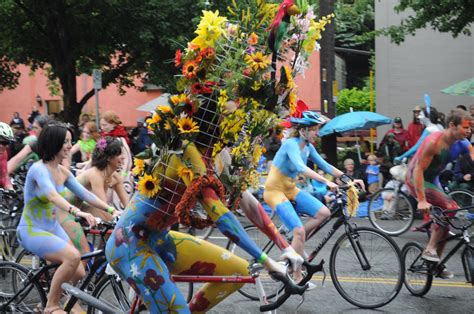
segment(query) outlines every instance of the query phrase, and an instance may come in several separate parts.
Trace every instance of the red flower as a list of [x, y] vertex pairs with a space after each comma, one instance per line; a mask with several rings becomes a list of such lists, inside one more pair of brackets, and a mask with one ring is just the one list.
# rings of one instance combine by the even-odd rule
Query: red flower
[[210, 304], [210, 301], [204, 297], [205, 294], [201, 291], [195, 295], [193, 299], [190, 303], [189, 306], [191, 312], [205, 312]]
[[183, 74], [186, 78], [191, 79], [195, 77], [196, 77], [198, 70], [198, 65], [193, 61], [189, 61], [184, 64], [182, 71]]
[[163, 285], [165, 281], [163, 277], [162, 276], [157, 274], [155, 270], [151, 269], [147, 269], [145, 277], [144, 280], [144, 284], [151, 289], [155, 291], [159, 289], [161, 285]]
[[201, 51], [200, 54], [202, 57], [203, 58], [209, 60], [214, 58], [215, 56], [215, 50], [213, 48], [209, 47]]
[[178, 49], [177, 51], [176, 49], [175, 56], [175, 67], [179, 67], [181, 64], [182, 54], [180, 49]]
[[192, 116], [193, 114], [197, 112], [197, 108], [196, 104], [192, 101], [187, 101], [184, 105], [183, 110], [185, 111], [188, 116]]
[[196, 83], [195, 83], [191, 86], [191, 90], [193, 94], [211, 94], [213, 89], [205, 84], [202, 84], [198, 82]]
[[197, 261], [192, 265], [189, 269], [182, 272], [178, 275], [213, 275], [214, 272], [216, 267], [216, 264]]
[[140, 290], [137, 285], [133, 279], [129, 277], [130, 278], [126, 278], [128, 279], [126, 280], [129, 285], [133, 288], [135, 292], [139, 295], [141, 294]]

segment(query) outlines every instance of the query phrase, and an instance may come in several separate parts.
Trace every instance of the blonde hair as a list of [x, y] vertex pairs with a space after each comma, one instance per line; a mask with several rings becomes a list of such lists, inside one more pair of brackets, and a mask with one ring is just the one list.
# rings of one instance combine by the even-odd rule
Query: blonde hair
[[108, 122], [108, 123], [117, 125], [122, 124], [122, 122], [116, 113], [112, 111], [105, 111], [101, 116], [101, 118]]
[[377, 161], [377, 159], [376, 155], [372, 154], [370, 154], [367, 156], [367, 160], [370, 161]]

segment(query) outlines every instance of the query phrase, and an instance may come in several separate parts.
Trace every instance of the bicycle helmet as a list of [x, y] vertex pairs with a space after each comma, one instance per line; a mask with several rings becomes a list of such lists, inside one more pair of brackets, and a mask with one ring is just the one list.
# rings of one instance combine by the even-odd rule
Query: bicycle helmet
[[300, 118], [291, 117], [290, 120], [293, 126], [299, 127], [309, 127], [320, 124], [323, 124], [327, 122], [327, 119], [320, 115], [312, 111], [308, 110], [302, 113], [302, 117]]
[[9, 141], [9, 142], [14, 140], [14, 135], [12, 130], [10, 126], [7, 124], [3, 122], [0, 122], [0, 140]]

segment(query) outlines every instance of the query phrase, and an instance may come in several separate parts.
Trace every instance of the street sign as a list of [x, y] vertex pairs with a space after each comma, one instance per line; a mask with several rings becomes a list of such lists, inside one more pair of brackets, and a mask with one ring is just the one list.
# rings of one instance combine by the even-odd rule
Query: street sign
[[92, 73], [93, 81], [93, 86], [95, 90], [99, 90], [102, 89], [102, 81], [101, 70], [97, 69], [93, 69]]

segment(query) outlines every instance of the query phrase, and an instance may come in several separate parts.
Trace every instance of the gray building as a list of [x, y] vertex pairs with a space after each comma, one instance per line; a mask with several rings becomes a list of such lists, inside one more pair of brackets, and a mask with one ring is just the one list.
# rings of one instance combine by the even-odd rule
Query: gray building
[[[377, 112], [390, 117], [401, 116], [406, 128], [412, 119], [412, 110], [415, 105], [424, 105], [423, 96], [426, 93], [430, 95], [432, 103], [439, 111], [447, 113], [458, 105], [462, 104], [469, 108], [469, 105], [474, 104], [474, 97], [444, 95], [440, 90], [460, 81], [474, 77], [474, 37], [461, 35], [454, 39], [450, 33], [440, 33], [430, 29], [417, 30], [416, 36], [407, 36], [404, 42], [399, 45], [390, 42], [388, 37], [378, 37], [375, 42], [376, 52], [376, 96]], [[399, 25], [403, 15], [398, 15], [393, 9], [398, 2], [397, 0], [375, 1], [375, 28], [379, 29], [392, 25]], [[379, 141], [388, 128], [384, 126], [378, 128], [378, 137]], [[474, 26], [470, 30], [474, 35]]]

